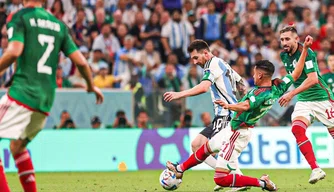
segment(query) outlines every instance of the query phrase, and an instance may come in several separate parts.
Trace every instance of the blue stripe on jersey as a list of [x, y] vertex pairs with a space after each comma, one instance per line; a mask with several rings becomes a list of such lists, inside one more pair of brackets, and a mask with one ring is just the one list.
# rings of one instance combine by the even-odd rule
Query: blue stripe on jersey
[[223, 69], [224, 72], [222, 75], [223, 75], [224, 82], [226, 89], [226, 90], [228, 94], [232, 99], [233, 101], [233, 103], [237, 103], [237, 100], [234, 94], [233, 93], [232, 87], [231, 84], [230, 79], [224, 74], [225, 72], [226, 74], [227, 69], [225, 65], [225, 63], [224, 65], [220, 59], [219, 62], [219, 66], [222, 70]]
[[[215, 82], [214, 87], [215, 85], [215, 91], [218, 91], [224, 98], [228, 103], [228, 104], [232, 104], [231, 103], [226, 97], [218, 88]], [[230, 114], [232, 114], [231, 110], [228, 110], [229, 115], [232, 119], [232, 115]], [[220, 111], [221, 113], [222, 107], [219, 105], [217, 106], [221, 108], [219, 112], [218, 110], [218, 115]], [[220, 97], [219, 98], [220, 100]]]
[[[220, 98], [217, 87], [216, 87], [215, 83], [211, 85], [211, 91], [213, 92], [215, 99], [216, 100], [220, 100]], [[214, 104], [214, 106], [217, 105], [218, 106], [218, 110], [216, 115], [219, 115], [223, 109], [220, 105]]]

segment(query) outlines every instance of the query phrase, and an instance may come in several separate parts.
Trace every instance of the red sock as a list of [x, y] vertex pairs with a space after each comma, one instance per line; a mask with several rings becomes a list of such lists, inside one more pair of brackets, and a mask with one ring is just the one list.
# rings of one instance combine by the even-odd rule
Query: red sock
[[246, 176], [237, 174], [230, 174], [223, 172], [216, 171], [214, 180], [217, 185], [224, 187], [238, 187], [253, 186], [260, 187], [260, 184], [259, 179]]
[[0, 161], [0, 191], [3, 192], [10, 192], [10, 191], [6, 178], [3, 165], [2, 166], [1, 158]]
[[211, 152], [208, 151], [207, 144], [208, 144], [207, 142], [204, 144], [194, 153], [184, 162], [181, 164], [180, 165], [181, 170], [184, 171], [185, 171], [201, 163], [209, 156]]
[[293, 122], [292, 127], [292, 132], [294, 135], [296, 139], [296, 141], [301, 152], [304, 156], [306, 159], [312, 170], [319, 167], [316, 161], [316, 160], [311, 143], [307, 137], [305, 132], [306, 132], [307, 125], [303, 122], [299, 120], [297, 120]]
[[34, 170], [32, 162], [29, 154], [27, 150], [25, 150], [25, 151], [21, 153], [14, 156], [14, 158], [17, 168], [18, 168], [18, 172], [20, 179], [21, 184], [24, 190], [24, 192], [37, 192]]
[[328, 130], [330, 134], [333, 138], [334, 140], [334, 129], [332, 130]]

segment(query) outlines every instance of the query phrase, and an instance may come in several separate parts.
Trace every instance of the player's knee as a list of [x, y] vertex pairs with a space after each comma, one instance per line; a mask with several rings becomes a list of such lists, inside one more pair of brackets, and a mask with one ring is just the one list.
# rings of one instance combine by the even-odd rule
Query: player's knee
[[191, 146], [193, 152], [195, 152], [205, 143], [201, 143], [201, 141], [197, 139], [196, 139], [192, 141]]
[[208, 141], [208, 146], [210, 151], [214, 153], [220, 152], [219, 151], [221, 147], [222, 146], [220, 142], [219, 142], [214, 139], [212, 139]]
[[10, 143], [10, 150], [12, 155], [14, 156], [21, 153], [25, 150], [27, 143], [26, 141], [22, 140], [12, 140]]

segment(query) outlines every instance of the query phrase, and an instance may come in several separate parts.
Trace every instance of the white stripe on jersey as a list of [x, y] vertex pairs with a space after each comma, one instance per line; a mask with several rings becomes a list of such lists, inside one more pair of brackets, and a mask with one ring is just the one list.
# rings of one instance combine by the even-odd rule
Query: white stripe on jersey
[[[232, 104], [237, 103], [237, 100], [235, 94], [237, 90], [236, 87], [236, 82], [241, 80], [241, 77], [232, 69], [228, 63], [221, 59], [216, 57], [213, 57], [205, 66], [205, 68], [211, 72], [214, 78], [214, 82], [212, 84], [210, 88], [211, 89], [211, 93], [212, 103], [216, 100], [221, 100], [227, 103]], [[217, 116], [221, 116], [232, 115], [231, 111], [227, 110], [222, 107], [218, 105], [213, 103], [214, 105], [215, 115]]]

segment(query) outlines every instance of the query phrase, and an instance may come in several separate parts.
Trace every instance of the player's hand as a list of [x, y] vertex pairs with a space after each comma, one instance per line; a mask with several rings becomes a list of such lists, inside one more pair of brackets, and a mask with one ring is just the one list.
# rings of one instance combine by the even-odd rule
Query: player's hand
[[307, 49], [308, 48], [313, 44], [313, 38], [309, 35], [305, 38], [304, 45]]
[[95, 86], [91, 89], [86, 90], [89, 92], [94, 92], [94, 93], [96, 97], [96, 104], [102, 104], [104, 99], [104, 96], [100, 89], [97, 87]]
[[166, 92], [163, 96], [165, 101], [168, 102], [170, 102], [177, 99], [181, 98], [180, 93], [178, 92]]
[[228, 104], [221, 100], [215, 100], [214, 103], [219, 105], [223, 107], [224, 109], [228, 109]]
[[285, 107], [287, 106], [293, 97], [293, 94], [292, 96], [291, 92], [284, 94], [279, 100], [279, 102], [280, 106]]

